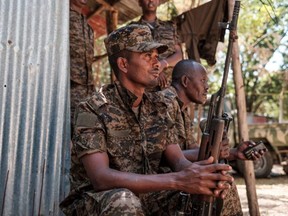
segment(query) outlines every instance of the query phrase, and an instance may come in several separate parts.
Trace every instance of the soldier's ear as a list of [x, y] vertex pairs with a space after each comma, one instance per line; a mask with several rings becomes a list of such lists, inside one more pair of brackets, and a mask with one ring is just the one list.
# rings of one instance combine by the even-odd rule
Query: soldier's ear
[[127, 73], [127, 67], [128, 63], [126, 58], [120, 57], [117, 59], [117, 63], [118, 67], [120, 70], [121, 71], [125, 73]]
[[185, 75], [184, 74], [181, 78], [181, 85], [185, 87], [189, 86], [188, 85], [189, 78]]

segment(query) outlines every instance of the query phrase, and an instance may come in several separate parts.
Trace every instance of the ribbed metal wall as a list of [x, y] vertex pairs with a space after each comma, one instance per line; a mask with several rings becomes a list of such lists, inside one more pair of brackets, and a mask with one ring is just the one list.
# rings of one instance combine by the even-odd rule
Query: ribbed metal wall
[[0, 0], [0, 143], [0, 215], [26, 216], [35, 215], [61, 215], [58, 205], [67, 193], [69, 185], [68, 177], [69, 169], [69, 139], [70, 135], [69, 76], [69, 0]]

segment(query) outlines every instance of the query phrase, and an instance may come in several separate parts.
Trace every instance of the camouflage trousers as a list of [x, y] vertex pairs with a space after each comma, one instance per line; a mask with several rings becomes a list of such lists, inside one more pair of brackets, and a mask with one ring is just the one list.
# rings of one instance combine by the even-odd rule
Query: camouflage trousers
[[230, 189], [228, 193], [223, 201], [223, 207], [220, 215], [223, 216], [243, 216], [243, 214], [240, 200], [236, 185], [234, 182], [233, 182]]
[[[67, 206], [63, 205], [61, 208], [66, 215], [73, 216], [97, 216], [95, 215], [104, 216], [116, 216], [120, 215], [133, 216], [137, 215], [142, 216], [146, 215], [149, 216], [166, 216], [175, 215], [175, 212], [179, 203], [179, 198], [180, 192], [176, 191], [165, 191], [143, 194], [137, 196], [128, 189], [120, 188], [96, 193], [92, 191], [84, 193], [80, 196], [78, 195], [74, 201]], [[233, 184], [231, 189], [223, 202], [219, 203], [223, 210], [220, 213], [216, 211], [212, 215], [231, 216], [243, 216], [241, 205], [235, 184]], [[188, 212], [191, 212], [193, 203], [189, 202], [188, 206]], [[217, 202], [216, 210], [219, 205]]]
[[175, 211], [177, 202], [179, 196], [179, 192], [175, 191], [162, 191], [153, 193], [141, 194], [137, 196], [128, 189], [120, 188], [96, 193], [91, 192], [87, 192], [83, 194], [81, 198], [73, 203], [69, 208], [64, 210], [66, 215], [79, 216], [93, 216], [97, 215], [102, 216], [117, 216], [121, 215], [132, 216], [142, 216], [147, 215], [164, 216], [175, 215]]

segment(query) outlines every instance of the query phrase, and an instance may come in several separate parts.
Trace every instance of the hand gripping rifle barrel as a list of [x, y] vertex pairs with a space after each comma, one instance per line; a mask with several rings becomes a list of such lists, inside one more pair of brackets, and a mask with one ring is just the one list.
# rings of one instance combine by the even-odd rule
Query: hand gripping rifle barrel
[[[229, 35], [229, 39], [226, 57], [224, 70], [221, 88], [216, 93], [212, 95], [209, 108], [208, 115], [204, 131], [202, 135], [199, 153], [198, 160], [203, 160], [207, 159], [212, 155], [214, 159], [214, 163], [218, 163], [219, 156], [220, 152], [220, 145], [222, 140], [223, 134], [225, 127], [225, 122], [227, 118], [223, 115], [224, 101], [226, 90], [227, 81], [230, 63], [231, 59], [233, 42], [237, 39], [236, 33], [238, 18], [240, 7], [240, 1], [236, 0], [235, 2], [233, 14], [232, 19], [230, 23], [228, 23]], [[215, 201], [213, 196], [203, 195], [197, 195], [193, 201], [192, 216], [212, 216], [214, 201]]]

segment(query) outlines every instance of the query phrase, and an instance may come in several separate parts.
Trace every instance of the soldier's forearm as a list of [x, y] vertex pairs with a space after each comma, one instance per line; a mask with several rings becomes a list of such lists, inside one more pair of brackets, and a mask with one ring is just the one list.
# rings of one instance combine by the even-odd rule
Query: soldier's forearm
[[231, 148], [230, 151], [229, 157], [227, 158], [226, 159], [230, 161], [238, 159], [237, 156], [237, 148]]
[[198, 159], [199, 148], [194, 148], [196, 149], [183, 150], [183, 153], [187, 160], [191, 161], [192, 162], [196, 162]]

